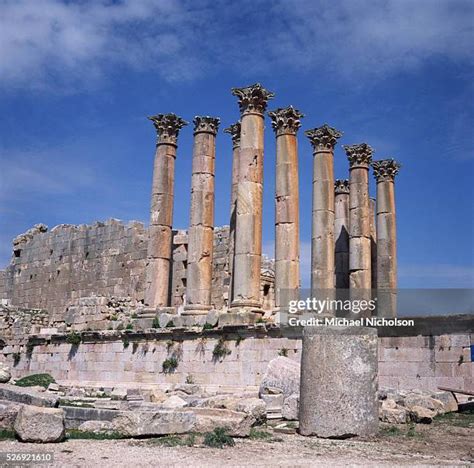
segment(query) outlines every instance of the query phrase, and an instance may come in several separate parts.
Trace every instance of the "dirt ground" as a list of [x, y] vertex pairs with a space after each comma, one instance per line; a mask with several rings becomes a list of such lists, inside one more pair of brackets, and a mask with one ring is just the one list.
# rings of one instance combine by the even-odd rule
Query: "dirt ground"
[[180, 445], [190, 442], [176, 437], [134, 440], [71, 440], [58, 444], [26, 444], [11, 440], [0, 441], [0, 452], [50, 451], [55, 453], [53, 467], [156, 467], [168, 466], [192, 468], [202, 466], [292, 466], [346, 466], [351, 465], [376, 466], [419, 465], [466, 466], [474, 464], [474, 415], [451, 414], [436, 420], [431, 425], [397, 426], [382, 425], [379, 436], [368, 439], [330, 440], [304, 437], [294, 434], [282, 434], [273, 432], [271, 428], [260, 429], [249, 439], [235, 439], [235, 446], [221, 449], [203, 446], [198, 436], [194, 446]]

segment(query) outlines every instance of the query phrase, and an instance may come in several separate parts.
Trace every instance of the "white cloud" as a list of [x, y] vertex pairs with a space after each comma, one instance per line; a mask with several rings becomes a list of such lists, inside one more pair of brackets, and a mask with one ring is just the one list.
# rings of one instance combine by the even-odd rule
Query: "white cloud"
[[93, 81], [102, 76], [107, 66], [118, 64], [136, 68], [145, 68], [169, 65], [167, 72], [162, 73], [164, 77], [185, 77], [189, 74], [193, 75], [194, 61], [183, 53], [183, 60], [177, 60], [176, 66], [171, 66], [172, 61], [180, 54], [188, 39], [189, 27], [193, 19], [191, 15], [181, 10], [179, 1], [171, 2], [164, 0], [131, 0], [115, 3], [109, 1], [66, 3], [60, 0], [3, 0], [0, 21], [0, 55], [1, 59], [0, 82], [11, 86], [52, 87], [64, 81], [69, 86]]
[[154, 70], [165, 80], [189, 80], [216, 69], [225, 68], [243, 75], [256, 73], [271, 74], [279, 67], [291, 66], [293, 71], [302, 69], [317, 70], [321, 73], [333, 73], [335, 77], [350, 77], [356, 86], [358, 76], [375, 77], [420, 66], [432, 57], [446, 57], [454, 61], [471, 60], [474, 42], [472, 24], [474, 4], [471, 0], [339, 0], [337, 4], [327, 1], [305, 0], [270, 1], [260, 0], [233, 2], [202, 0], [141, 0], [64, 2], [60, 0], [0, 0], [2, 11], [0, 18], [0, 86], [76, 90], [81, 85], [94, 83], [115, 66], [144, 70]]
[[280, 5], [281, 14], [288, 17], [288, 26], [277, 35], [275, 42], [280, 43], [282, 56], [291, 57], [290, 60], [299, 62], [302, 66], [311, 67], [317, 65], [323, 69], [336, 71], [345, 75], [369, 74], [374, 77], [398, 70], [412, 69], [419, 66], [427, 60], [438, 56], [447, 57], [454, 61], [472, 60], [474, 38], [473, 27], [474, 3], [469, 0], [342, 0], [336, 3], [305, 0], [291, 0]]

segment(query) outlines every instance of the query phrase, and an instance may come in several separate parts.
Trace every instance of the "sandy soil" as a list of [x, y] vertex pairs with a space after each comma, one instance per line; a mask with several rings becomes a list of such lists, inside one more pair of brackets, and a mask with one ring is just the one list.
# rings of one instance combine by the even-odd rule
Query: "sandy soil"
[[328, 440], [285, 434], [273, 433], [269, 440], [235, 439], [235, 446], [222, 449], [209, 448], [201, 445], [168, 447], [163, 445], [164, 439], [118, 440], [69, 440], [63, 443], [41, 445], [20, 443], [16, 441], [0, 441], [0, 452], [13, 451], [54, 451], [55, 463], [51, 466], [60, 467], [144, 467], [171, 466], [188, 468], [202, 466], [292, 466], [341, 466], [360, 465], [367, 466], [430, 465], [449, 465], [466, 466], [474, 464], [474, 425], [471, 419], [457, 417], [442, 421], [437, 421], [430, 425], [418, 425], [410, 430], [406, 426], [393, 429], [389, 426], [384, 426], [379, 436], [368, 439]]

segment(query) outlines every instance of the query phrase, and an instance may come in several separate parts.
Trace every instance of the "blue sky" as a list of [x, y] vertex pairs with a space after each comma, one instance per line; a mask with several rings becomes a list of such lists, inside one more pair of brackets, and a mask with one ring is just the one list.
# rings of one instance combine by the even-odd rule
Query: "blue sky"
[[[375, 148], [375, 159], [394, 157], [404, 165], [396, 181], [399, 242], [399, 283], [401, 287], [472, 287], [474, 283], [474, 233], [473, 184], [474, 166], [473, 109], [474, 3], [470, 0], [406, 0], [276, 1], [136, 0], [118, 1], [0, 0], [0, 155], [1, 159], [0, 188], [0, 266], [7, 265], [11, 254], [11, 239], [40, 221], [52, 227], [61, 223], [88, 223], [109, 218], [148, 221], [155, 133], [146, 115], [174, 112], [191, 122], [194, 115], [204, 114], [221, 117], [222, 129], [238, 119], [238, 106], [229, 89], [258, 81], [276, 94], [268, 109], [292, 104], [306, 114], [299, 137], [302, 259], [303, 285], [308, 285], [311, 214], [311, 148], [302, 131], [327, 122], [344, 132], [335, 154], [336, 177], [347, 177], [348, 164], [341, 145], [366, 142]], [[192, 124], [181, 132], [177, 159], [174, 227], [187, 228], [191, 178]], [[231, 138], [221, 132], [217, 138], [216, 201], [216, 225], [228, 224], [230, 196]], [[265, 252], [273, 254], [274, 135], [267, 117], [265, 138], [264, 235]], [[371, 192], [376, 193], [371, 176]]]

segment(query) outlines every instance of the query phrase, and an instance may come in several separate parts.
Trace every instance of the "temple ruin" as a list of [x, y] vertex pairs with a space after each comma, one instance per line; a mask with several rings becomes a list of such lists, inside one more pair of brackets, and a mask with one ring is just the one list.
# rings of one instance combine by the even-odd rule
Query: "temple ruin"
[[[0, 274], [0, 325], [1, 351], [15, 374], [44, 370], [59, 380], [174, 384], [191, 376], [202, 385], [234, 385], [243, 387], [258, 385], [267, 363], [279, 353], [301, 359], [301, 329], [282, 326], [279, 321], [289, 302], [300, 298], [300, 228], [298, 166], [298, 133], [304, 115], [292, 105], [267, 112], [276, 138], [275, 235], [274, 260], [262, 255], [264, 124], [268, 103], [275, 95], [259, 84], [233, 89], [241, 119], [223, 131], [231, 136], [232, 152], [231, 199], [229, 205], [229, 226], [214, 226], [216, 141], [222, 129], [219, 117], [197, 115], [193, 121], [193, 144], [191, 198], [188, 230], [176, 230], [173, 224], [175, 166], [183, 164], [179, 157], [180, 133], [189, 123], [174, 114], [158, 114], [150, 118], [157, 132], [149, 227], [137, 221], [126, 224], [114, 219], [89, 225], [59, 225], [50, 230], [41, 223], [14, 239], [12, 261]], [[311, 294], [335, 298], [340, 290], [360, 299], [379, 298], [376, 314], [380, 317], [397, 317], [396, 213], [394, 187], [400, 164], [392, 159], [372, 161], [373, 149], [366, 143], [343, 146], [348, 158], [348, 174], [334, 175], [334, 150], [344, 133], [326, 124], [304, 131], [313, 148], [313, 205], [305, 214], [312, 215]], [[473, 380], [461, 363], [444, 374], [435, 365], [444, 357], [430, 353], [437, 339], [422, 330], [410, 330], [406, 337], [398, 330], [379, 330], [379, 350], [408, 347], [426, 354], [431, 365], [416, 367], [409, 356], [380, 352], [380, 380], [400, 387], [409, 383], [432, 389], [440, 378], [462, 387]], [[228, 340], [229, 358], [216, 360], [212, 350], [223, 340]], [[161, 364], [172, 354], [180, 363], [172, 374], [162, 372]], [[68, 336], [78, 332], [81, 344], [71, 357]], [[376, 202], [369, 195], [369, 174], [372, 168], [377, 184]], [[470, 344], [468, 339], [453, 345], [462, 355]], [[408, 374], [390, 365], [404, 361], [411, 370]], [[442, 336], [443, 325], [438, 326], [437, 334]], [[464, 333], [460, 324], [456, 333]], [[122, 344], [132, 342], [133, 349]]]

